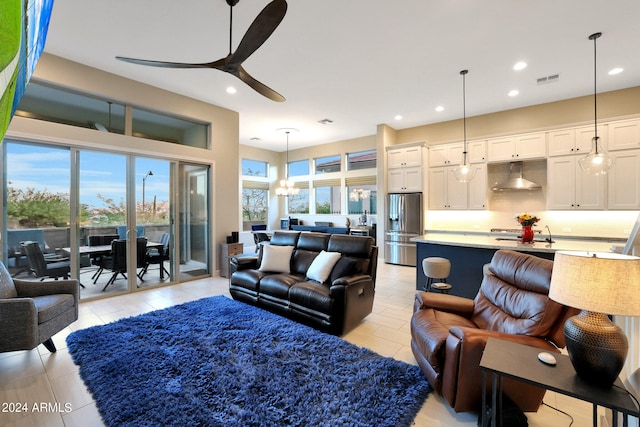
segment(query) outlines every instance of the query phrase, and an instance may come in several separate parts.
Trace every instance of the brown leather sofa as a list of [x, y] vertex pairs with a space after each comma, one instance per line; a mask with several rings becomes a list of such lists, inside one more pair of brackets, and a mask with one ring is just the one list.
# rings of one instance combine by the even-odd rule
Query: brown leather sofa
[[[294, 246], [290, 261], [290, 272], [278, 273], [259, 270], [265, 246], [261, 246], [257, 257], [240, 257], [232, 259], [229, 292], [234, 299], [261, 307], [333, 334], [342, 335], [354, 327], [371, 312], [374, 298], [378, 248], [373, 245], [374, 239], [369, 237], [319, 233], [275, 232], [268, 245]], [[318, 254], [322, 251], [339, 252], [341, 255], [324, 284], [310, 279], [305, 274]]]
[[[414, 313], [411, 321], [412, 351], [418, 363], [432, 387], [445, 398], [456, 412], [481, 411], [482, 375], [479, 365], [487, 339], [493, 337], [536, 347], [549, 352], [559, 352], [564, 345], [563, 325], [567, 318], [577, 313], [575, 309], [569, 308], [549, 299], [548, 294], [553, 261], [513, 251], [499, 250], [494, 255], [484, 275], [479, 292], [474, 300], [446, 294], [419, 292], [415, 296]], [[503, 379], [503, 391], [524, 411], [537, 411], [546, 392], [542, 389], [508, 379]]]

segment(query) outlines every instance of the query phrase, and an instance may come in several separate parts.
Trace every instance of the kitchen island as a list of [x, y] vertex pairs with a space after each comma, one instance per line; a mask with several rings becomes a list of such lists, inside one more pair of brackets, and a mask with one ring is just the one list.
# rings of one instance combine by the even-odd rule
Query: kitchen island
[[532, 243], [521, 243], [517, 240], [517, 236], [500, 233], [448, 232], [429, 232], [411, 240], [417, 242], [416, 289], [422, 290], [427, 280], [422, 269], [422, 259], [429, 257], [443, 257], [449, 259], [451, 263], [451, 271], [447, 282], [453, 285], [450, 293], [456, 295], [469, 298], [474, 298], [479, 290], [483, 275], [483, 266], [491, 261], [494, 253], [501, 248], [530, 254], [552, 260], [556, 251], [578, 251], [611, 252], [613, 246], [624, 246], [626, 240], [622, 239], [553, 237], [553, 244], [545, 240], [545, 236], [536, 236], [536, 241]]

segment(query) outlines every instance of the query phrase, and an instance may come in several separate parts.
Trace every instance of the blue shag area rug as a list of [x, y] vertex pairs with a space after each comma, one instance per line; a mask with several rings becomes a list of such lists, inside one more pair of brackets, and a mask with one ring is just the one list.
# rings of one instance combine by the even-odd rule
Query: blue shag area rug
[[68, 349], [107, 426], [260, 426], [410, 426], [431, 389], [419, 367], [379, 355], [371, 351], [258, 308], [220, 296], [199, 300], [75, 332], [67, 337]]

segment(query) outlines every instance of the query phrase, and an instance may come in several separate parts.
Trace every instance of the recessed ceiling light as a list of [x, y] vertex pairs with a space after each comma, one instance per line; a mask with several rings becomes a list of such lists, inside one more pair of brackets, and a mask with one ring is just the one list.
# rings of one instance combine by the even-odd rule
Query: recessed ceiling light
[[624, 70], [623, 68], [617, 67], [615, 68], [614, 68], [607, 73], [610, 75], [614, 75], [622, 73]]
[[518, 62], [513, 66], [513, 68], [514, 70], [519, 71], [524, 69], [527, 67], [527, 63], [522, 61]]
[[396, 120], [402, 120], [403, 116], [402, 118], [402, 115], [397, 115], [393, 118]]
[[440, 112], [444, 111], [444, 107], [442, 106], [437, 106], [435, 109], [436, 112]]
[[227, 87], [226, 92], [229, 94], [233, 94], [237, 93], [237, 89], [235, 87], [229, 86], [231, 87]]
[[514, 89], [515, 90], [511, 90], [508, 94], [508, 96], [513, 97], [517, 96], [519, 93], [519, 91]]

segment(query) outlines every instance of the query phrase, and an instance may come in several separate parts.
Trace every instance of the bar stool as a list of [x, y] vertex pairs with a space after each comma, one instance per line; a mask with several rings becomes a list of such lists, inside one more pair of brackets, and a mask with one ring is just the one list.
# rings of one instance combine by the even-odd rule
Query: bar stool
[[427, 279], [424, 290], [428, 292], [432, 291], [438, 291], [442, 293], [449, 293], [449, 291], [452, 287], [452, 285], [447, 283], [446, 280], [450, 272], [451, 264], [448, 259], [440, 257], [430, 257], [423, 259], [422, 264], [424, 273]]

